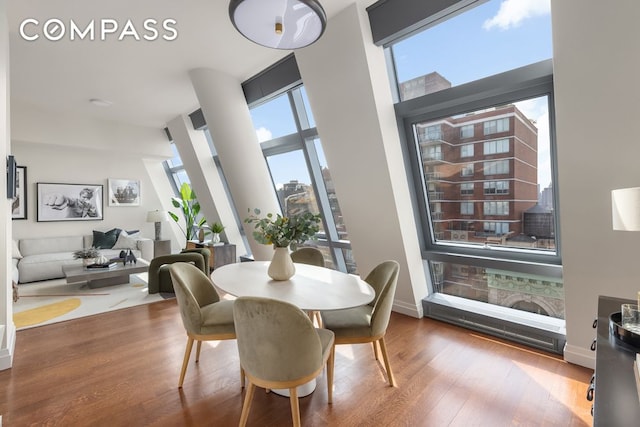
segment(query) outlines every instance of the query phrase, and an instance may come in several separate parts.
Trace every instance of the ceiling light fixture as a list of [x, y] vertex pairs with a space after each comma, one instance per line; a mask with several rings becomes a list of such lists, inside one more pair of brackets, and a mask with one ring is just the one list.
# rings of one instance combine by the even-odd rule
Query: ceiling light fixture
[[231, 0], [229, 6], [229, 14], [234, 27], [245, 37], [253, 42], [263, 46], [271, 48], [288, 50], [300, 48], [310, 45], [320, 38], [326, 27], [326, 15], [323, 8], [317, 0]]

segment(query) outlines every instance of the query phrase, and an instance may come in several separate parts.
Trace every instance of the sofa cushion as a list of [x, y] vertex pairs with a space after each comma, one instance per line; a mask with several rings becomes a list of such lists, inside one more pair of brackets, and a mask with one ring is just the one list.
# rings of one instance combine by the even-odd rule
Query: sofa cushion
[[111, 249], [115, 244], [122, 229], [115, 228], [106, 232], [102, 232], [94, 230], [93, 233], [93, 242], [92, 246], [99, 249]]
[[19, 239], [19, 247], [21, 254], [25, 257], [32, 255], [53, 253], [60, 252], [67, 252], [71, 253], [76, 250], [83, 248], [83, 236], [65, 236], [63, 237], [47, 237], [39, 238]]
[[69, 264], [81, 265], [81, 260], [73, 258], [73, 252], [53, 252], [51, 253], [31, 255], [23, 257], [18, 264], [19, 276], [20, 283], [21, 283], [65, 277], [62, 271], [62, 265]]
[[137, 241], [140, 237], [139, 233], [132, 233], [122, 230], [119, 234], [118, 238], [115, 244], [111, 249], [137, 249]]
[[16, 240], [12, 240], [12, 257], [14, 260], [18, 260], [22, 258], [24, 258], [23, 257], [19, 249], [19, 248], [18, 244]]

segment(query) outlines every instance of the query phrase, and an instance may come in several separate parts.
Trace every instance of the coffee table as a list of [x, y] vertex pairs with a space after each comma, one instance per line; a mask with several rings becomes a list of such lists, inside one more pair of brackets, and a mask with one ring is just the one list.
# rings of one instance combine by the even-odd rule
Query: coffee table
[[117, 262], [116, 266], [108, 269], [89, 269], [83, 266], [73, 265], [64, 265], [62, 268], [67, 283], [87, 282], [88, 288], [97, 288], [128, 283], [130, 274], [148, 272], [149, 262], [143, 259], [138, 258], [135, 264], [128, 263], [124, 266], [122, 262]]

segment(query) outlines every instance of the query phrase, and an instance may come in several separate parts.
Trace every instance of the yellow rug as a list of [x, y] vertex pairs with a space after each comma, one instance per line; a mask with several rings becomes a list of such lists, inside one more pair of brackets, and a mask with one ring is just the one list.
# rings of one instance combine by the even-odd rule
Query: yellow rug
[[16, 328], [20, 328], [34, 325], [42, 323], [63, 315], [68, 313], [74, 310], [80, 306], [81, 302], [80, 298], [70, 298], [59, 302], [49, 304], [17, 313], [13, 314], [13, 318]]

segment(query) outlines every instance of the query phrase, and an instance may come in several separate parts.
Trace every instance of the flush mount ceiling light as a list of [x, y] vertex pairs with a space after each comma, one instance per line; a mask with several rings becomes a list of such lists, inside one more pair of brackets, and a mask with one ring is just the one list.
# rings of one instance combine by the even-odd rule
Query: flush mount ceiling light
[[305, 47], [317, 41], [324, 32], [326, 25], [326, 14], [318, 1], [314, 0], [231, 0], [229, 6], [229, 12], [231, 20], [236, 29], [246, 38], [260, 45], [271, 48], [290, 50]]

